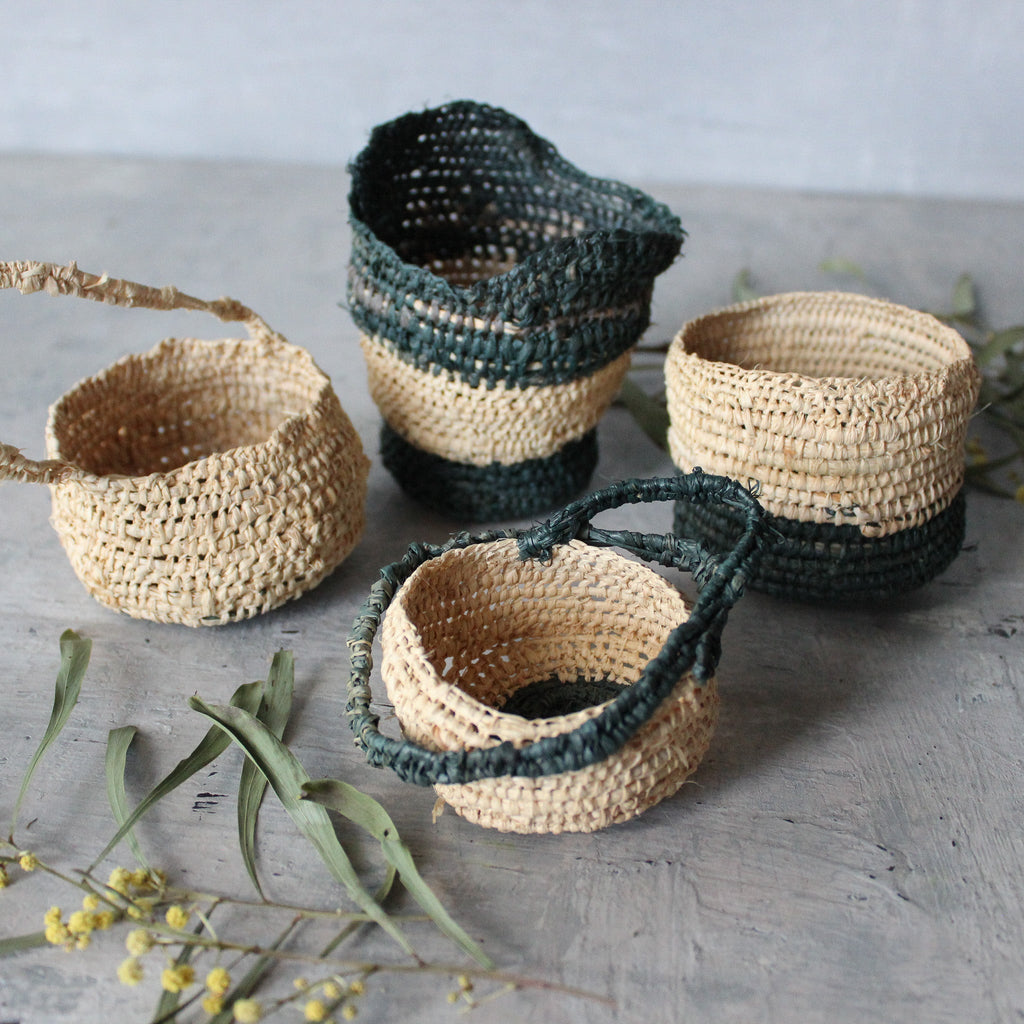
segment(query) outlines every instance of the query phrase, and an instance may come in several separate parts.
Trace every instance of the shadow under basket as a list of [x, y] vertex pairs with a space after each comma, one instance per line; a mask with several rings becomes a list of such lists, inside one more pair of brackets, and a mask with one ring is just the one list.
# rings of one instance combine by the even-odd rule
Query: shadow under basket
[[[583, 498], [533, 529], [458, 536], [444, 546], [414, 544], [401, 561], [384, 568], [352, 630], [348, 713], [357, 741], [374, 765], [389, 765], [405, 780], [435, 787], [439, 796], [467, 820], [499, 830], [526, 833], [587, 832], [630, 819], [678, 790], [705, 753], [716, 721], [718, 698], [714, 677], [726, 616], [756, 562], [763, 515], [756, 501], [733, 481], [697, 474], [688, 477], [623, 482]], [[710, 557], [700, 545], [676, 537], [601, 530], [589, 522], [598, 512], [628, 503], [675, 499], [700, 503], [725, 501], [739, 510], [747, 526], [726, 558]], [[380, 627], [381, 676], [403, 732], [402, 740], [383, 736], [370, 706], [371, 648]], [[690, 572], [701, 589], [692, 604], [657, 572], [611, 547]]]
[[[958, 333], [927, 314], [860, 295], [840, 293], [792, 293], [739, 304], [689, 322], [673, 340], [666, 362], [670, 453], [681, 473], [699, 467], [750, 483], [768, 514], [765, 551], [752, 587], [782, 596], [802, 599], [849, 601], [890, 597], [925, 584], [948, 567], [963, 546], [964, 518], [965, 428], [978, 396], [980, 377], [967, 343]], [[743, 523], [729, 510], [678, 505], [673, 529], [704, 539], [712, 549], [729, 550]]]
[[78, 577], [100, 603], [138, 618], [193, 626], [222, 624], [267, 611], [319, 584], [352, 550], [363, 531], [368, 463], [359, 438], [325, 375], [307, 353], [271, 330], [258, 315], [230, 298], [205, 303], [170, 288], [155, 289], [48, 263], [0, 263], [0, 287], [78, 296], [125, 307], [197, 310], [244, 324], [250, 337], [215, 340], [167, 339], [145, 354], [128, 356], [79, 383], [51, 407], [46, 430], [48, 461], [27, 460], [12, 446], [0, 445], [0, 479], [50, 484], [53, 504], [52, 521]]
[[678, 255], [685, 232], [666, 206], [621, 183], [589, 177], [564, 159], [521, 120], [498, 108], [462, 101], [400, 118], [377, 128], [351, 167], [350, 218], [352, 241], [347, 306], [361, 331], [370, 392], [383, 418], [382, 461], [407, 494], [445, 515], [465, 521], [525, 518], [560, 505], [584, 489], [597, 462], [596, 428], [627, 373], [632, 349], [648, 325], [653, 281]]

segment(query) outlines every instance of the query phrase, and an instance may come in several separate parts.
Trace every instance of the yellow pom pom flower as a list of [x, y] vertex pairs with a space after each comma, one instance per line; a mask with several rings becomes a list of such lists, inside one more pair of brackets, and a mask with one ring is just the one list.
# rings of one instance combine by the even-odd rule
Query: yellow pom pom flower
[[333, 981], [327, 981], [322, 986], [321, 991], [324, 998], [331, 1001], [339, 999], [343, 994], [339, 985]]
[[229, 973], [224, 967], [215, 967], [208, 974], [206, 978], [206, 986], [212, 994], [222, 996], [227, 992], [231, 984], [231, 978]]
[[73, 935], [88, 935], [93, 930], [92, 915], [82, 910], [71, 913], [67, 923], [67, 930]]
[[262, 1006], [257, 1000], [251, 999], [240, 999], [235, 1002], [233, 1006], [233, 1014], [235, 1021], [239, 1024], [257, 1024], [261, 1018], [262, 1014]]
[[72, 938], [71, 933], [66, 925], [62, 921], [57, 921], [52, 923], [48, 923], [45, 928], [44, 935], [47, 942], [54, 945], [63, 945], [69, 942]]
[[327, 1015], [327, 1009], [325, 1004], [319, 999], [311, 999], [305, 1003], [304, 1010], [304, 1019], [308, 1022], [314, 1022], [314, 1024], [318, 1024], [326, 1019]]
[[180, 993], [194, 982], [194, 968], [190, 965], [178, 965], [163, 969], [161, 977], [161, 985], [164, 990], [171, 993]]
[[142, 980], [144, 975], [144, 970], [140, 961], [134, 957], [129, 957], [120, 964], [117, 970], [117, 975], [119, 980], [123, 985], [132, 986], [139, 984]]
[[165, 914], [165, 920], [170, 927], [179, 930], [184, 929], [187, 925], [189, 918], [189, 912], [180, 906], [176, 904], [169, 907]]
[[24, 871], [28, 872], [35, 871], [39, 866], [39, 862], [35, 854], [29, 851], [23, 851], [19, 857], [19, 865]]
[[123, 896], [128, 896], [131, 882], [131, 873], [126, 869], [122, 867], [117, 867], [109, 874], [107, 885], [109, 888]]
[[212, 993], [208, 993], [201, 1001], [202, 1010], [212, 1017], [221, 1013], [223, 1009], [223, 996]]
[[96, 894], [90, 893], [85, 896], [82, 901], [82, 909], [90, 912], [95, 911], [99, 908], [100, 904], [99, 898]]
[[126, 937], [125, 944], [127, 951], [133, 956], [141, 956], [148, 952], [153, 947], [154, 941], [153, 935], [147, 930], [142, 928], [137, 928], [130, 931]]

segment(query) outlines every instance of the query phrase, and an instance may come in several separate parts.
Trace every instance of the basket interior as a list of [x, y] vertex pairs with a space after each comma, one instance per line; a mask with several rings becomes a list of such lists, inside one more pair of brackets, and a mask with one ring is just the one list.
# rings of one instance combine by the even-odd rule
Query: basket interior
[[[451, 552], [422, 566], [402, 591], [403, 609], [416, 628], [426, 657], [437, 676], [490, 708], [533, 718], [569, 713], [611, 698], [620, 687], [635, 682], [648, 662], [659, 652], [669, 632], [687, 617], [687, 605], [679, 592], [648, 567], [611, 552], [576, 542], [557, 548], [551, 562], [519, 561], [514, 540]], [[552, 684], [565, 687], [560, 695]]]
[[809, 295], [722, 312], [696, 321], [682, 334], [686, 350], [711, 361], [732, 364], [746, 370], [764, 370], [817, 378], [881, 379], [886, 377], [938, 372], [968, 355], [965, 344], [956, 333], [930, 317], [886, 303], [854, 298]]
[[240, 340], [208, 341], [173, 339], [144, 355], [130, 356], [77, 385], [56, 404], [51, 413], [50, 433], [59, 450], [53, 454], [93, 474], [137, 476], [168, 472], [213, 453], [263, 442], [288, 417], [308, 411], [327, 381], [305, 354], [291, 347], [268, 350]]
[[563, 160], [549, 143], [535, 135], [524, 123], [503, 111], [472, 104], [456, 104], [420, 115], [411, 115], [377, 129], [353, 168], [352, 208], [358, 217], [405, 261], [426, 268], [460, 287], [503, 273], [553, 241], [601, 229], [665, 231], [645, 196], [619, 183], [591, 178]]

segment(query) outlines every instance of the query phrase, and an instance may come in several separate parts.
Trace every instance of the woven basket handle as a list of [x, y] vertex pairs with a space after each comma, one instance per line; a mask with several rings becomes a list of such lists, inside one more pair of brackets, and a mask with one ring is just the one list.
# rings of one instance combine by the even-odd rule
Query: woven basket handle
[[[30, 261], [0, 262], [0, 289], [15, 288], [23, 294], [44, 291], [53, 295], [69, 295], [114, 305], [168, 311], [180, 309], [207, 312], [223, 322], [242, 322], [253, 339], [281, 339], [257, 313], [233, 299], [227, 297], [208, 302], [183, 293], [171, 286], [156, 288], [103, 275], [99, 276], [82, 271], [73, 262], [67, 265]], [[18, 481], [38, 483], [56, 483], [81, 474], [74, 467], [54, 460], [37, 461], [26, 458], [14, 447], [0, 443], [0, 481]]]
[[[582, 769], [615, 753], [648, 721], [687, 671], [703, 682], [712, 675], [721, 650], [720, 639], [728, 613], [756, 569], [765, 528], [764, 512], [754, 497], [740, 485], [725, 478], [706, 475], [699, 471], [684, 476], [622, 482], [578, 500], [543, 524], [526, 531], [503, 531], [477, 536], [459, 535], [443, 546], [413, 544], [401, 561], [385, 567], [356, 619], [348, 639], [352, 668], [348, 684], [347, 714], [357, 743], [365, 749], [370, 764], [391, 767], [404, 780], [419, 784], [461, 784], [501, 776], [537, 777]], [[689, 617], [670, 634], [660, 652], [644, 669], [637, 683], [623, 689], [599, 714], [572, 731], [542, 739], [518, 748], [508, 741], [483, 749], [434, 752], [411, 742], [384, 736], [379, 730], [379, 718], [370, 711], [373, 637], [394, 594], [418, 566], [450, 549], [511, 537], [518, 539], [521, 557], [550, 557], [553, 545], [577, 538], [596, 544], [621, 546], [657, 561], [694, 571], [701, 590]], [[589, 521], [601, 511], [626, 504], [662, 500], [690, 500], [702, 503], [724, 503], [743, 510], [745, 526], [733, 549], [721, 557], [713, 555], [694, 542], [668, 535], [649, 535], [598, 530]]]
[[112, 278], [105, 274], [99, 276], [80, 270], [74, 262], [67, 265], [30, 261], [0, 262], [0, 288], [15, 288], [24, 294], [43, 291], [53, 295], [69, 295], [114, 305], [168, 311], [179, 309], [207, 312], [223, 322], [243, 322], [253, 337], [279, 337], [258, 314], [234, 299], [225, 297], [210, 301], [199, 299], [181, 292], [171, 286], [156, 288], [129, 281]]

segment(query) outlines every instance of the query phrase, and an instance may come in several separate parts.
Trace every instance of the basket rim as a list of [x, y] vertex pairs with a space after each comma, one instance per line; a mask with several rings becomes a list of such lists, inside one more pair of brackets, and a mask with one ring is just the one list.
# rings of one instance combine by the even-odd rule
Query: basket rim
[[[947, 389], [952, 375], [975, 366], [972, 350], [960, 333], [931, 314], [882, 299], [850, 292], [827, 291], [798, 291], [773, 294], [718, 308], [689, 321], [680, 328], [670, 344], [670, 362], [686, 362], [709, 368], [729, 368], [718, 376], [724, 381], [785, 383], [798, 385], [803, 397], [818, 391], [852, 394], [883, 393], [911, 382], [924, 383], [939, 392]], [[853, 309], [860, 308], [897, 314], [900, 320], [921, 325], [956, 352], [941, 367], [875, 376], [854, 376], [846, 374], [818, 375], [759, 367], [747, 368], [729, 360], [712, 359], [687, 348], [688, 340], [711, 323], [730, 317], [741, 318], [746, 314], [786, 308], [804, 302], [813, 302], [825, 308]]]
[[[592, 176], [564, 157], [552, 142], [535, 132], [527, 122], [503, 108], [463, 98], [420, 111], [413, 111], [372, 128], [368, 142], [350, 163], [349, 219], [356, 236], [361, 234], [407, 274], [428, 286], [430, 293], [446, 292], [467, 302], [493, 291], [503, 293], [513, 284], [533, 277], [533, 266], [540, 260], [547, 261], [560, 244], [571, 250], [590, 244], [607, 244], [627, 238], [676, 246], [668, 266], [686, 235], [679, 218], [666, 205], [642, 190], [615, 179]], [[500, 130], [516, 140], [520, 149], [529, 151], [537, 182], [557, 185], [560, 190], [586, 190], [596, 198], [616, 197], [629, 203], [631, 208], [622, 216], [625, 223], [635, 220], [637, 228], [596, 228], [556, 238], [516, 263], [512, 268], [469, 285], [455, 285], [425, 266], [402, 259], [391, 243], [380, 237], [370, 214], [384, 205], [371, 203], [374, 164], [391, 143], [421, 133], [449, 118], [462, 120], [468, 125]], [[421, 162], [409, 160], [410, 169], [422, 169]]]
[[[494, 724], [494, 732], [498, 735], [502, 724], [515, 726], [512, 732], [522, 734], [524, 720], [533, 734], [526, 741], [531, 742], [549, 736], [556, 736], [575, 729], [584, 722], [599, 715], [615, 698], [611, 698], [570, 714], [528, 720], [512, 712], [505, 712], [482, 701], [455, 683], [444, 679], [431, 664], [431, 678], [419, 681], [420, 688], [436, 694], [442, 698], [453, 697], [460, 703], [484, 713]], [[519, 548], [517, 540], [511, 537], [498, 537], [475, 545], [452, 548], [418, 566], [394, 595], [387, 613], [401, 606], [404, 592], [432, 572], [442, 571], [445, 562], [457, 562], [477, 555], [483, 546], [517, 559]], [[652, 585], [665, 592], [670, 599], [678, 599], [685, 614], [675, 625], [686, 621], [693, 609], [693, 601], [670, 582], [645, 564], [626, 557], [611, 549], [598, 548], [575, 538], [560, 546], [560, 552], [572, 551], [581, 556], [587, 553], [631, 566], [648, 578]], [[680, 679], [675, 689], [698, 686], [691, 673], [686, 673]], [[412, 627], [423, 651], [422, 634], [418, 622], [406, 613], [406, 620]], [[495, 743], [508, 739], [517, 740], [523, 737], [499, 735]], [[633, 686], [639, 678], [624, 685]], [[457, 749], [474, 749], [474, 747], [461, 747]]]
[[[45, 432], [47, 446], [52, 460], [65, 463], [74, 473], [61, 481], [102, 487], [160, 481], [171, 485], [184, 477], [192, 477], [203, 464], [228, 459], [246, 461], [248, 454], [287, 448], [291, 437], [302, 424], [311, 420], [317, 408], [334, 393], [330, 378], [319, 366], [307, 350], [280, 337], [255, 337], [204, 339], [188, 337], [166, 337], [147, 351], [128, 353], [94, 373], [77, 381], [49, 407]], [[169, 349], [173, 350], [185, 344], [202, 346], [212, 349], [253, 347], [280, 354], [304, 363], [311, 381], [319, 384], [316, 393], [301, 411], [284, 417], [263, 440], [219, 449], [166, 470], [141, 474], [97, 473], [64, 459], [60, 449], [60, 439], [57, 434], [57, 419], [68, 402], [87, 388], [105, 385], [109, 377], [124, 367], [154, 362]]]

